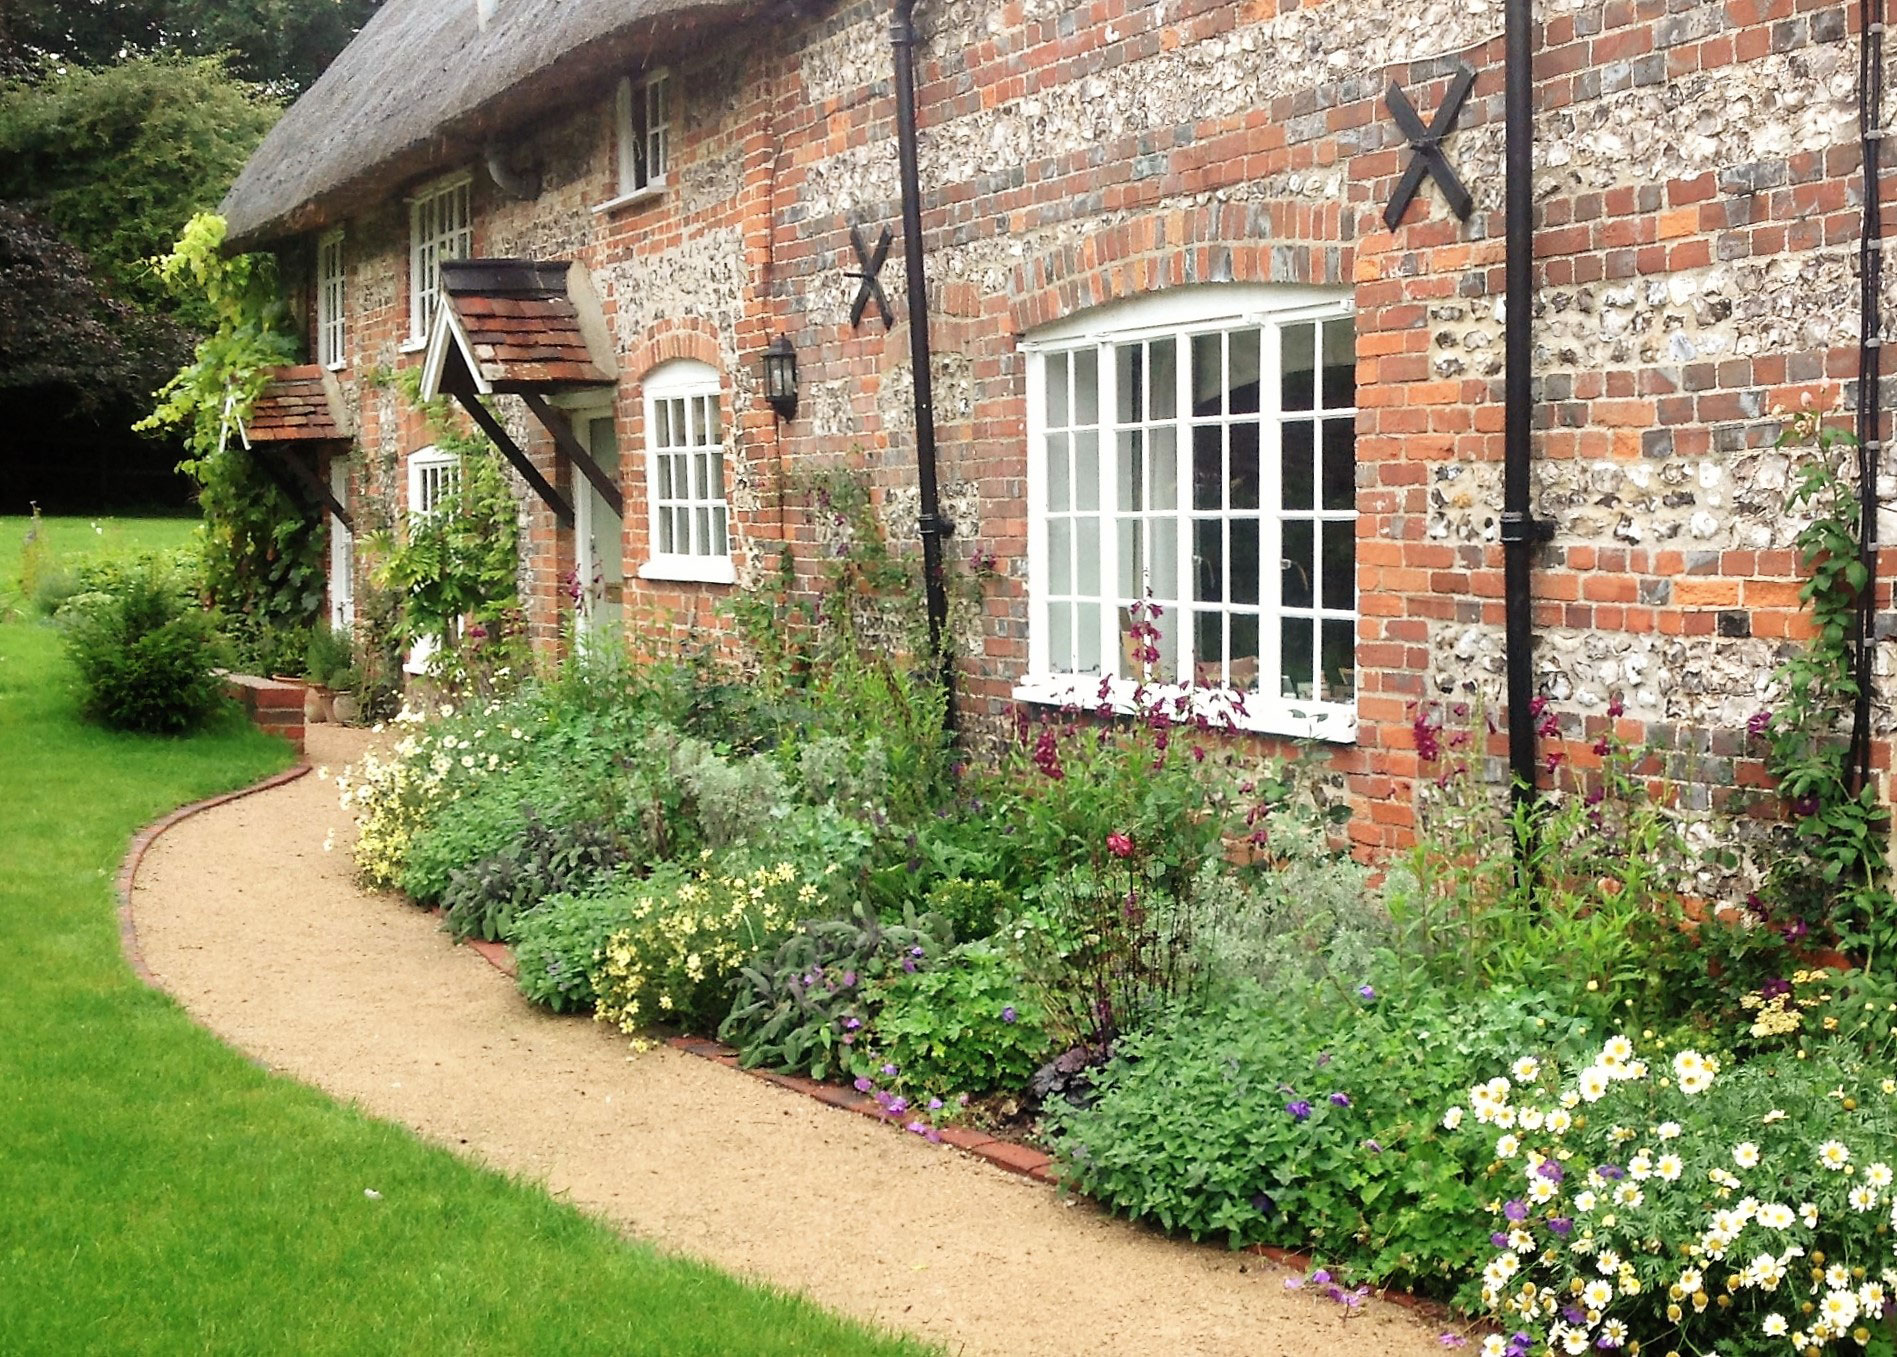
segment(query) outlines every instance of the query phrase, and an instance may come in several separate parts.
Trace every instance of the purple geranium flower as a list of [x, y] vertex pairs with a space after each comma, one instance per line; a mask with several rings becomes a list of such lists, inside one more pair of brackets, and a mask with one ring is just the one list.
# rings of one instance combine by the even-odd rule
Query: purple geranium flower
[[1564, 1180], [1565, 1173], [1559, 1164], [1551, 1159], [1542, 1161], [1537, 1170], [1539, 1176], [1557, 1184]]
[[898, 1072], [898, 1067], [892, 1063], [886, 1063], [880, 1068], [883, 1075], [887, 1077], [894, 1077]]
[[1285, 1106], [1285, 1110], [1297, 1121], [1301, 1122], [1311, 1117], [1312, 1107], [1308, 1101], [1300, 1099], [1288, 1102]]
[[1497, 1249], [1505, 1249], [1508, 1245], [1508, 1235], [1504, 1232], [1497, 1231], [1492, 1233], [1490, 1237], [1492, 1246]]
[[1341, 1091], [1330, 1093], [1328, 1101], [1339, 1108], [1347, 1108], [1351, 1106], [1351, 1100], [1348, 1094]]
[[1510, 1222], [1519, 1223], [1525, 1221], [1528, 1214], [1528, 1209], [1526, 1203], [1519, 1199], [1513, 1199], [1505, 1203], [1503, 1210], [1505, 1216]]
[[1600, 1165], [1597, 1171], [1603, 1179], [1610, 1181], [1618, 1181], [1626, 1177], [1626, 1170], [1618, 1165], [1609, 1163]]
[[1364, 984], [1358, 988], [1357, 992], [1360, 998], [1366, 1001], [1373, 1001], [1377, 998], [1375, 989], [1370, 984]]
[[1571, 1235], [1574, 1227], [1574, 1222], [1572, 1218], [1560, 1217], [1555, 1217], [1548, 1220], [1549, 1228], [1557, 1237], [1566, 1238]]
[[1002, 1011], [1001, 1015], [1002, 1019], [1005, 1023], [1012, 1024], [1018, 1020], [1018, 1012], [1014, 1006], [1008, 1005]]
[[857, 1091], [865, 1093], [870, 1092], [873, 1087], [872, 1081], [868, 1077], [860, 1076], [854, 1080], [854, 1086]]

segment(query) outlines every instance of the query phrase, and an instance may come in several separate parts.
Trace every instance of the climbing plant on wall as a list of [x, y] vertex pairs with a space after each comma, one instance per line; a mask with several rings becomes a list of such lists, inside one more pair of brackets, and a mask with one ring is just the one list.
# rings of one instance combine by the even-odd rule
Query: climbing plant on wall
[[1753, 732], [1768, 740], [1767, 764], [1789, 815], [1798, 852], [1775, 857], [1768, 894], [1786, 915], [1778, 925], [1802, 936], [1805, 929], [1827, 923], [1839, 946], [1866, 963], [1897, 940], [1897, 921], [1888, 884], [1890, 818], [1873, 782], [1855, 786], [1847, 733], [1860, 685], [1872, 679], [1856, 670], [1854, 641], [1860, 599], [1871, 580], [1860, 554], [1859, 506], [1855, 488], [1844, 474], [1856, 447], [1856, 437], [1808, 412], [1795, 417], [1779, 444], [1809, 448], [1816, 454], [1796, 468], [1787, 508], [1813, 515], [1795, 541], [1810, 576], [1799, 595], [1812, 615], [1814, 634], [1777, 672], [1784, 696], [1775, 709], [1753, 717]]
[[274, 367], [295, 360], [297, 349], [270, 257], [223, 254], [226, 222], [209, 213], [194, 215], [171, 253], [152, 262], [161, 280], [176, 293], [201, 300], [214, 318], [214, 329], [196, 345], [193, 359], [160, 390], [156, 410], [136, 427], [142, 430], [175, 429], [182, 435], [188, 455], [179, 468], [197, 482], [202, 518], [208, 600], [223, 612], [235, 642], [254, 659], [263, 650], [301, 656], [307, 632], [323, 605], [325, 530], [264, 473], [236, 436], [232, 421], [247, 416]]
[[419, 397], [419, 369], [376, 375], [375, 381], [394, 385], [427, 418], [434, 447], [459, 458], [454, 493], [431, 513], [406, 516], [396, 527], [373, 534], [367, 542], [377, 584], [401, 600], [401, 627], [405, 641], [431, 637], [440, 643], [433, 662], [438, 676], [457, 688], [491, 680], [497, 669], [514, 668], [522, 658], [519, 591], [518, 506], [495, 450], [487, 439], [460, 426], [446, 401], [422, 402]]

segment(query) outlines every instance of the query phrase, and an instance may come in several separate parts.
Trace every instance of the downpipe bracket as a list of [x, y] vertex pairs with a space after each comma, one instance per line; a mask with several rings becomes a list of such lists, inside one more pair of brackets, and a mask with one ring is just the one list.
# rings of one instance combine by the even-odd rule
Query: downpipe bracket
[[1531, 515], [1506, 510], [1501, 516], [1500, 539], [1504, 545], [1533, 544], [1545, 543], [1552, 540], [1556, 531], [1556, 524], [1551, 520], [1535, 518]]

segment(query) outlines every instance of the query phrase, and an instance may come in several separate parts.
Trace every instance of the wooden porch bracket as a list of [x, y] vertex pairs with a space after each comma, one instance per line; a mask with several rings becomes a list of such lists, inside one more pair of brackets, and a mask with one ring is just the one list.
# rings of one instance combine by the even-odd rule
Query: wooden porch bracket
[[349, 532], [354, 533], [353, 523], [347, 510], [334, 496], [331, 491], [301, 459], [287, 452], [281, 452], [271, 446], [253, 444], [251, 450], [265, 468], [286, 490], [290, 489], [273, 468], [286, 472], [303, 493], [292, 495], [306, 506], [319, 506], [326, 510]]
[[530, 410], [552, 437], [559, 452], [565, 460], [569, 460], [580, 470], [617, 516], [624, 518], [623, 496], [619, 486], [608, 476], [574, 435], [568, 422], [538, 393], [522, 392], [521, 397]]
[[564, 495], [548, 481], [514, 442], [500, 422], [482, 403], [478, 395], [464, 387], [458, 386], [449, 392], [553, 512], [562, 525], [571, 528], [575, 521], [573, 507]]

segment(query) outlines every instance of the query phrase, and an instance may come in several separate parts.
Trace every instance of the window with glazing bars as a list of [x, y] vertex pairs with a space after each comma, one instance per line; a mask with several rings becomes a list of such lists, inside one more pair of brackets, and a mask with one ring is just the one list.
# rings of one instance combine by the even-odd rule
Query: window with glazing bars
[[619, 191], [622, 195], [665, 184], [669, 168], [670, 85], [668, 72], [658, 71], [638, 79], [622, 80], [618, 89], [616, 118], [619, 161]]
[[318, 316], [317, 331], [318, 363], [333, 368], [344, 366], [347, 360], [345, 341], [346, 309], [346, 279], [344, 267], [344, 237], [342, 229], [338, 228], [321, 236], [318, 243]]
[[729, 554], [728, 509], [724, 486], [724, 448], [717, 391], [656, 395], [648, 400], [647, 436], [654, 479], [652, 484], [653, 554], [657, 557], [725, 557]]
[[[1206, 287], [1118, 306], [1082, 339], [1029, 340], [1034, 413], [1032, 679], [1066, 677], [1243, 693], [1258, 725], [1269, 725], [1271, 712], [1355, 706], [1355, 371], [1353, 322], [1344, 299], [1315, 302], [1310, 289], [1288, 290], [1279, 310], [1269, 289], [1246, 288], [1242, 314], [1219, 319], [1224, 289]], [[1081, 696], [1085, 684], [1069, 683], [1046, 694]]]
[[437, 302], [441, 261], [468, 258], [472, 251], [469, 181], [464, 178], [423, 193], [411, 202], [411, 341], [426, 340]]

